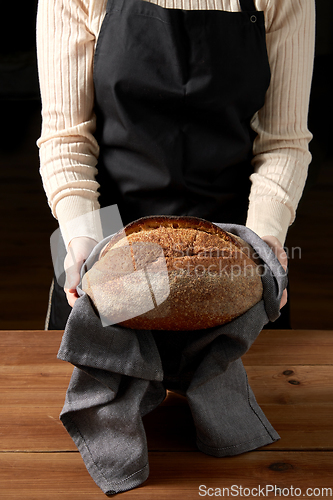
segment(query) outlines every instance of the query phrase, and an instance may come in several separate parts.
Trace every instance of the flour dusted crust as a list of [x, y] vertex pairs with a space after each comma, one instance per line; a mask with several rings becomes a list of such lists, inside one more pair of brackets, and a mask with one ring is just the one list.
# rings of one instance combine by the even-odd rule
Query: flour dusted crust
[[[100, 253], [99, 259], [83, 279], [83, 289], [91, 298], [100, 314], [112, 320], [112, 316], [121, 318], [121, 311], [130, 307], [138, 313], [135, 317], [118, 322], [123, 326], [136, 329], [171, 330], [195, 330], [208, 328], [224, 324], [246, 312], [262, 298], [262, 285], [259, 262], [255, 258], [253, 249], [245, 242], [207, 221], [196, 217], [157, 216], [142, 218], [131, 223], [113, 237]], [[155, 307], [141, 315], [144, 305], [139, 281], [135, 281], [135, 271], [148, 270], [147, 276]], [[161, 268], [167, 274], [169, 293], [165, 299], [159, 301], [159, 288], [162, 281]], [[131, 288], [123, 286], [118, 278], [127, 275], [131, 280]], [[94, 290], [98, 290], [99, 303], [94, 303]]]

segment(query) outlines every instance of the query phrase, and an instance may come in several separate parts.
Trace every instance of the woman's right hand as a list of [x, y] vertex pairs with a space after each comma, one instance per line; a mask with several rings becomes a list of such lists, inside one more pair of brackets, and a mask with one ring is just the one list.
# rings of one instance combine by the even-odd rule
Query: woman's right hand
[[83, 264], [97, 243], [97, 241], [88, 237], [76, 237], [71, 240], [68, 246], [68, 251], [64, 261], [64, 266], [66, 274], [66, 279], [64, 289], [69, 305], [72, 307], [79, 296], [78, 295], [76, 288], [81, 279], [80, 272]]

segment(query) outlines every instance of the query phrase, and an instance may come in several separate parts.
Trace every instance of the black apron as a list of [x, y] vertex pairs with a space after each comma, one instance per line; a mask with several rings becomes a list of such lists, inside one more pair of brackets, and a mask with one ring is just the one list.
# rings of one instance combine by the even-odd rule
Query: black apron
[[[109, 0], [97, 44], [94, 62], [95, 109], [97, 119], [96, 137], [100, 147], [97, 180], [100, 184], [100, 207], [117, 204], [124, 224], [143, 216], [160, 215], [186, 215], [199, 217], [215, 222], [245, 224], [248, 208], [252, 165], [254, 133], [250, 125], [253, 115], [263, 106], [266, 92], [270, 82], [270, 70], [266, 48], [264, 14], [256, 10], [252, 0], [240, 0], [241, 12], [169, 9], [141, 0]], [[64, 328], [70, 309], [63, 291], [55, 282], [50, 316], [49, 329]]]
[[240, 0], [242, 12], [167, 9], [142, 0], [109, 0], [96, 49], [94, 65], [95, 106], [97, 117], [97, 139], [101, 147], [98, 168], [101, 207], [117, 203], [124, 225], [142, 216], [159, 215], [186, 215], [202, 217], [214, 222], [245, 224], [248, 204], [254, 134], [250, 125], [252, 117], [263, 105], [270, 78], [270, 69], [266, 50], [264, 17], [263, 12], [256, 11], [252, 0]]

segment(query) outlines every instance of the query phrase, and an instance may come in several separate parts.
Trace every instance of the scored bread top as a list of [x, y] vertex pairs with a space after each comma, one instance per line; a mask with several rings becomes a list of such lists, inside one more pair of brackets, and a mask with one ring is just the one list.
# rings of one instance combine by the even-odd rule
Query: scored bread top
[[[100, 253], [99, 260], [113, 247], [118, 245], [119, 242], [126, 237], [147, 231], [149, 232], [157, 229], [161, 230], [162, 228], [182, 230], [189, 229], [202, 232], [219, 238], [224, 244], [228, 244], [235, 247], [242, 252], [246, 251], [246, 256], [250, 259], [249, 250], [249, 245], [239, 238], [235, 237], [218, 226], [210, 222], [200, 218], [188, 216], [153, 216], [144, 217], [130, 223], [112, 237], [110, 241], [105, 246]], [[183, 230], [178, 232], [182, 235], [183, 244], [189, 244], [191, 239], [190, 233], [187, 239]], [[174, 239], [168, 243], [175, 243]], [[175, 238], [178, 231], [174, 233]], [[164, 249], [168, 246], [164, 244]], [[170, 231], [166, 231], [170, 235]], [[141, 233], [140, 237], [144, 236]]]

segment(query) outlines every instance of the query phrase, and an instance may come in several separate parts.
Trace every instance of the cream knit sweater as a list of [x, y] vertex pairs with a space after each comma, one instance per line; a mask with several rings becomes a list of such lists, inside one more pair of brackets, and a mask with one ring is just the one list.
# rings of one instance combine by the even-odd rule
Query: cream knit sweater
[[[95, 179], [99, 147], [94, 137], [95, 117], [93, 110], [93, 59], [94, 49], [105, 13], [107, 0], [39, 0], [37, 23], [37, 44], [42, 105], [42, 132], [37, 144], [40, 149], [40, 170], [44, 186], [53, 215], [57, 218], [66, 243], [76, 236], [89, 236], [97, 240], [102, 237], [97, 228], [87, 218], [85, 222], [70, 224], [71, 220], [99, 208], [98, 197], [98, 184]], [[315, 0], [255, 0], [257, 10], [263, 11], [265, 16], [267, 47], [272, 76], [264, 107], [253, 117], [252, 126], [258, 135], [254, 143], [254, 170], [246, 225], [260, 236], [273, 235], [284, 244], [288, 228], [294, 220], [297, 206], [303, 191], [311, 158], [308, 148], [308, 144], [312, 136], [307, 127], [308, 106], [313, 66], [315, 25]], [[149, 0], [163, 7], [187, 9], [210, 9], [232, 11], [240, 11], [239, 0]]]

